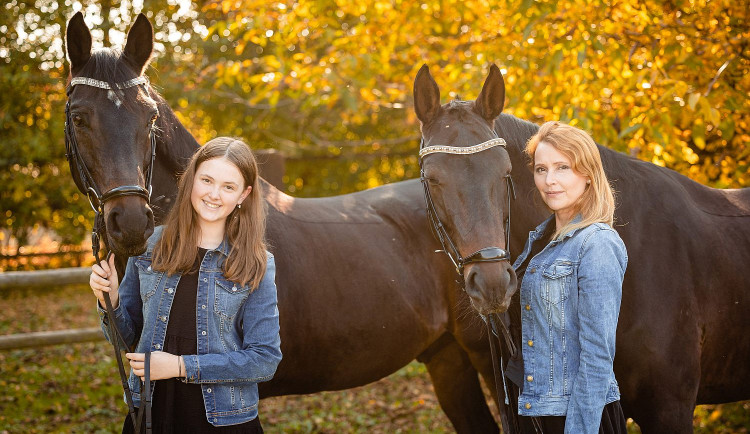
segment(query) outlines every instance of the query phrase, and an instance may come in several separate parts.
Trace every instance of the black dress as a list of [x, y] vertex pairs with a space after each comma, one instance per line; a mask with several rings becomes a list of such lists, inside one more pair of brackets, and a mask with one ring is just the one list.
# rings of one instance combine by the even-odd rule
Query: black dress
[[[152, 421], [153, 433], [172, 434], [210, 433], [233, 434], [249, 434], [264, 433], [258, 417], [243, 424], [215, 427], [207, 421], [201, 385], [185, 383], [175, 378], [154, 381], [152, 408]], [[197, 354], [196, 307], [199, 266], [207, 250], [200, 247], [196, 260], [190, 272], [182, 275], [176, 289], [165, 338], [164, 351], [176, 355], [188, 355]], [[129, 416], [126, 416], [123, 426], [122, 434], [133, 434], [135, 429]]]
[[[521, 351], [518, 350], [515, 358], [509, 360], [505, 373], [510, 382], [507, 383], [509, 390], [508, 396], [509, 408], [514, 414], [520, 432], [525, 433], [535, 433], [539, 432], [534, 426], [533, 419], [537, 420], [543, 434], [564, 434], [566, 416], [550, 416], [532, 417], [517, 415], [518, 398], [522, 390], [524, 369]], [[619, 401], [615, 401], [604, 406], [599, 430], [599, 434], [627, 434], [626, 420]], [[551, 240], [556, 227], [550, 222], [541, 237], [532, 244], [531, 252], [516, 271], [519, 291], [516, 293], [520, 295], [520, 289], [523, 277], [531, 259], [544, 249]], [[511, 314], [511, 332], [518, 348], [520, 348], [520, 312], [516, 314]]]

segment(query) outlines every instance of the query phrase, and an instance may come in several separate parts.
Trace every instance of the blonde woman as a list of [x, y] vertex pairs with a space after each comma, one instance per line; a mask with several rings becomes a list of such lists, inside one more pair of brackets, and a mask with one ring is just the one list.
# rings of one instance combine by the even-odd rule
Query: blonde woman
[[[144, 351], [151, 351], [150, 379], [155, 380], [153, 400], [153, 432], [196, 433], [263, 433], [258, 416], [258, 383], [271, 379], [281, 359], [274, 258], [266, 249], [264, 237], [266, 216], [258, 179], [258, 167], [252, 152], [242, 141], [229, 138], [216, 138], [200, 148], [192, 158], [180, 180], [176, 202], [163, 226], [155, 229], [144, 254], [129, 258], [123, 280], [119, 286], [113, 258], [93, 266], [90, 285], [98, 299], [102, 327], [109, 340], [102, 292], [109, 292], [115, 311], [116, 322], [128, 344], [137, 351], [127, 354], [132, 369], [129, 384], [135, 406], [140, 404], [140, 379], [144, 377]], [[122, 432], [133, 432], [135, 428], [127, 416]]]
[[625, 245], [613, 227], [614, 196], [603, 169], [598, 147], [586, 132], [559, 122], [546, 122], [527, 143], [526, 152], [530, 158], [535, 184], [543, 201], [553, 214], [531, 233], [523, 251], [514, 264], [519, 280], [521, 309], [521, 359], [511, 360], [507, 371], [512, 383], [510, 395], [517, 404], [520, 428], [526, 432], [563, 433], [626, 433], [625, 419], [619, 402], [620, 393], [613, 369], [615, 341], [627, 255]]

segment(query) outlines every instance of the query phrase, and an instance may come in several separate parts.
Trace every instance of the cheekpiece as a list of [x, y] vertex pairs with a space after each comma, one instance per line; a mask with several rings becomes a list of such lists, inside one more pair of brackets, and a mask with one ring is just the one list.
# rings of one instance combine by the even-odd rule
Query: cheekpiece
[[479, 144], [467, 147], [461, 147], [445, 146], [441, 145], [425, 147], [420, 150], [419, 157], [421, 159], [430, 154], [437, 153], [444, 153], [462, 155], [477, 153], [496, 146], [506, 147], [506, 141], [502, 138], [495, 138]]

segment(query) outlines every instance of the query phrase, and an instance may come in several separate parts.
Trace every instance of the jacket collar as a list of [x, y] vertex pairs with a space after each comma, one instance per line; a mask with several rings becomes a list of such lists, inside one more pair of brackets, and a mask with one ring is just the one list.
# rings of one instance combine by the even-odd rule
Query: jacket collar
[[225, 257], [228, 256], [230, 249], [231, 251], [231, 246], [228, 241], [227, 237], [225, 235], [225, 237], [221, 244], [215, 249], [214, 250], [218, 251], [224, 255]]
[[[530, 236], [533, 241], [539, 238], [544, 234], [545, 230], [549, 224], [554, 224], [555, 215], [554, 213], [532, 231]], [[561, 239], [552, 241], [557, 241], [569, 238], [579, 231], [584, 228], [578, 228], [574, 230], [567, 232]], [[582, 221], [582, 214], [577, 214], [570, 223], [577, 223]]]

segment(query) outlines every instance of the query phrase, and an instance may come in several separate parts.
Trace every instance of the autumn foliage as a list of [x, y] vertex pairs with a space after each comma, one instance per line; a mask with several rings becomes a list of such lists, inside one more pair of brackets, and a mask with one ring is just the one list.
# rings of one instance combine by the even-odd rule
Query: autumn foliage
[[[419, 127], [412, 110], [411, 87], [416, 70], [427, 62], [442, 89], [452, 90], [442, 98], [475, 98], [491, 63], [500, 66], [506, 81], [506, 112], [537, 122], [560, 119], [589, 130], [599, 143], [680, 172], [701, 183], [720, 188], [748, 187], [750, 154], [750, 28], [747, 4], [730, 0], [588, 2], [564, 0], [555, 2], [452, 0], [414, 2], [402, 0], [361, 2], [337, 0], [293, 1], [240, 0], [194, 2], [190, 8], [167, 1], [147, 1], [143, 10], [156, 26], [157, 50], [150, 78], [201, 142], [217, 135], [241, 136], [254, 147], [279, 149], [289, 156], [287, 183], [290, 193], [315, 197], [352, 191], [415, 176]], [[59, 37], [74, 9], [60, 1], [37, 7], [13, 0], [5, 5], [0, 23], [0, 67], [2, 71], [0, 173], [4, 243], [12, 236], [23, 238], [34, 225], [50, 227], [71, 241], [80, 240], [91, 221], [84, 198], [76, 196], [64, 158], [62, 128], [66, 67]], [[119, 43], [138, 10], [128, 2], [116, 7], [107, 2], [84, 2], [88, 25], [102, 30], [94, 33], [94, 40]]]

